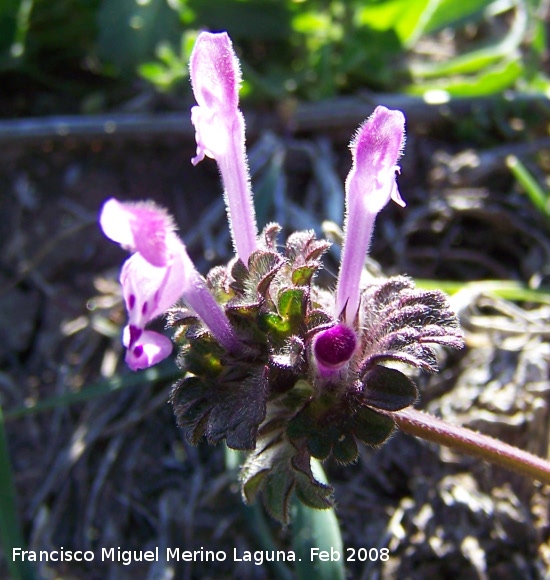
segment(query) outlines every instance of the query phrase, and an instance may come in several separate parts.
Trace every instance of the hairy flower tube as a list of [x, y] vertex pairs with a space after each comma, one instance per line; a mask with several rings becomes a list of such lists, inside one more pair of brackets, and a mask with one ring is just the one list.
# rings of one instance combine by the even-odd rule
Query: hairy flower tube
[[405, 118], [400, 111], [392, 111], [382, 106], [378, 106], [373, 113], [358, 130], [350, 145], [353, 159], [353, 165], [346, 181], [346, 214], [344, 228], [344, 242], [336, 295], [336, 316], [343, 314], [347, 324], [353, 324], [359, 308], [362, 272], [373, 231], [376, 216], [385, 206], [391, 198], [401, 206], [405, 205], [399, 193], [395, 177], [399, 169], [397, 163], [403, 148], [405, 137]]
[[213, 444], [225, 440], [229, 447], [250, 451], [241, 471], [242, 495], [248, 503], [261, 496], [269, 512], [280, 521], [288, 522], [290, 499], [294, 493], [305, 504], [322, 509], [332, 505], [332, 488], [316, 480], [311, 469], [311, 457], [323, 460], [330, 456], [345, 464], [357, 459], [359, 443], [374, 446], [384, 443], [396, 426], [391, 414], [415, 403], [418, 397], [417, 386], [403, 371], [404, 364], [434, 373], [437, 369], [434, 344], [460, 348], [463, 342], [458, 322], [443, 292], [417, 290], [412, 280], [403, 276], [365, 281], [362, 274], [376, 216], [391, 198], [403, 206], [395, 178], [404, 141], [404, 114], [378, 106], [350, 143], [354, 163], [346, 182], [345, 241], [336, 292], [320, 287], [315, 280], [330, 242], [316, 238], [314, 231], [293, 232], [282, 244], [277, 240], [282, 227], [272, 222], [257, 235], [244, 146], [244, 122], [238, 107], [239, 65], [227, 34], [203, 33], [199, 35], [190, 61], [191, 78], [198, 105], [191, 110], [197, 138], [197, 163], [206, 155], [214, 158], [220, 167], [236, 256], [226, 266], [215, 266], [203, 280], [194, 267], [167, 214], [152, 204], [128, 204], [108, 200], [99, 219], [105, 235], [134, 253], [122, 268], [121, 281], [130, 320], [124, 334], [128, 365], [136, 370], [154, 364], [171, 353], [168, 338], [146, 329], [147, 322], [165, 312], [179, 351], [176, 361], [182, 373], [169, 395], [179, 425], [190, 442], [196, 445], [203, 437]]
[[238, 93], [241, 80], [240, 66], [227, 32], [214, 34], [203, 31], [198, 37], [190, 58], [190, 75], [194, 94], [198, 104], [191, 109], [191, 119], [196, 131], [197, 154], [192, 161], [195, 165], [206, 156], [213, 158], [218, 164], [224, 185], [224, 195], [233, 242], [237, 256], [245, 262], [256, 248], [257, 240], [257, 230], [245, 150], [245, 129], [244, 118], [238, 107]]

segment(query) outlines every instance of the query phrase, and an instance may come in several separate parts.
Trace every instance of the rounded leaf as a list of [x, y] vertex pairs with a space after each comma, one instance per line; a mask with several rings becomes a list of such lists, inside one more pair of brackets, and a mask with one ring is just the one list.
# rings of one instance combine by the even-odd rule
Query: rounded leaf
[[364, 390], [363, 393], [367, 403], [371, 406], [379, 408], [388, 411], [396, 411], [402, 409], [415, 403], [418, 397], [418, 391], [413, 381], [398, 370], [379, 365], [377, 365], [365, 375], [363, 379]]

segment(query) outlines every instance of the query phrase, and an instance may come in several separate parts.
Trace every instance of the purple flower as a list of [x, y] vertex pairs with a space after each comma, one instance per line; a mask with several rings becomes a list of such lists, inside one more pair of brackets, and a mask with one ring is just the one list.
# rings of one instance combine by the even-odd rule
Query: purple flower
[[313, 353], [319, 374], [324, 378], [329, 378], [344, 367], [352, 357], [356, 350], [358, 345], [357, 337], [354, 330], [344, 324], [340, 323], [328, 329], [319, 332], [315, 337], [313, 345]]
[[205, 155], [217, 160], [224, 186], [224, 195], [233, 242], [237, 256], [246, 264], [249, 257], [257, 248], [257, 230], [245, 149], [245, 127], [243, 115], [238, 107], [238, 94], [241, 77], [239, 63], [227, 33], [214, 33], [202, 32], [197, 39], [190, 60], [190, 73], [193, 90], [198, 106], [194, 106], [191, 111], [191, 119], [196, 131], [197, 155], [192, 160], [193, 164], [200, 162]]
[[174, 266], [174, 261], [170, 259], [170, 265], [166, 267], [157, 267], [148, 262], [140, 253], [134, 253], [125, 263], [121, 271], [120, 280], [129, 317], [128, 324], [123, 331], [123, 344], [127, 348], [126, 361], [132, 370], [139, 370], [156, 364], [171, 354], [172, 350], [172, 343], [170, 339], [163, 335], [153, 331], [144, 330], [148, 322], [161, 315], [179, 299], [183, 272], [180, 268]]
[[240, 350], [240, 345], [223, 310], [217, 303], [190, 259], [184, 245], [174, 231], [172, 219], [165, 211], [151, 203], [122, 203], [110, 198], [103, 206], [100, 217], [100, 224], [105, 235], [133, 253], [123, 266], [120, 278], [129, 319], [123, 333], [123, 344], [127, 348], [126, 361], [132, 370], [147, 368], [169, 356], [172, 351], [172, 343], [170, 339], [159, 333], [145, 329], [147, 323], [163, 314], [181, 298], [196, 312], [219, 342], [227, 349], [233, 352]]
[[350, 144], [353, 160], [353, 165], [346, 181], [346, 215], [344, 227], [344, 243], [336, 294], [336, 317], [342, 317], [351, 326], [354, 322], [359, 308], [361, 292], [361, 277], [374, 226], [376, 216], [385, 206], [391, 198], [401, 206], [405, 205], [399, 193], [396, 181], [396, 175], [399, 171], [397, 164], [403, 148], [405, 137], [404, 129], [405, 121], [403, 114], [399, 111], [378, 106], [370, 117], [360, 126], [356, 135]]

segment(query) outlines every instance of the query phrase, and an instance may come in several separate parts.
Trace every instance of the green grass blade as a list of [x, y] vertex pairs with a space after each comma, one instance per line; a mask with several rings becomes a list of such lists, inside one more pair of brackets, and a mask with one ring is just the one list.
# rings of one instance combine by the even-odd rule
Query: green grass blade
[[[281, 549], [274, 542], [269, 526], [264, 514], [262, 505], [258, 502], [251, 506], [244, 506], [246, 511], [247, 518], [250, 523], [252, 529], [256, 532], [258, 541], [264, 553], [275, 552]], [[293, 576], [292, 572], [286, 564], [275, 559], [273, 562], [268, 562], [278, 580], [292, 580]]]
[[[319, 580], [343, 580], [345, 576], [345, 556], [339, 524], [334, 509], [320, 510], [314, 509], [304, 505], [299, 500], [294, 500], [292, 518], [292, 541], [297, 560], [296, 565], [296, 577], [300, 580], [308, 580], [312, 578]], [[317, 480], [327, 484], [326, 477], [320, 463], [312, 459], [312, 469]], [[312, 558], [311, 550], [315, 548], [326, 553], [329, 561], [323, 561], [318, 558]]]
[[495, 94], [511, 87], [524, 74], [524, 68], [520, 59], [501, 62], [496, 66], [487, 67], [479, 74], [436, 79], [430, 82], [420, 82], [411, 85], [406, 89], [409, 94], [416, 95], [424, 95], [429, 91], [446, 91], [451, 97], [472, 98]]
[[530, 302], [538, 304], [550, 304], [550, 292], [538, 289], [533, 289], [522, 283], [510, 280], [486, 280], [471, 282], [460, 282], [437, 280], [416, 279], [415, 283], [418, 288], [428, 290], [438, 289], [443, 291], [452, 296], [460, 291], [468, 291], [479, 294], [481, 293], [490, 294], [508, 300], [515, 302]]
[[422, 32], [424, 28], [425, 22], [429, 20], [432, 14], [439, 4], [439, 0], [420, 0], [413, 2], [409, 0], [386, 0], [385, 2], [367, 3], [357, 11], [356, 19], [360, 26], [367, 26], [375, 30], [386, 30], [393, 29], [402, 44], [407, 47], [411, 46]]
[[143, 384], [174, 379], [182, 374], [171, 364], [165, 364], [139, 372], [130, 374], [116, 375], [109, 379], [97, 383], [77, 392], [70, 392], [40, 400], [31, 405], [12, 409], [5, 413], [5, 419], [10, 420], [60, 407], [64, 407], [83, 402], [127, 388]]
[[537, 210], [550, 219], [550, 195], [543, 190], [538, 183], [525, 166], [517, 157], [511, 155], [506, 158], [506, 163], [516, 179], [524, 190]]
[[0, 541], [12, 580], [31, 580], [34, 575], [29, 563], [18, 559], [14, 561], [12, 557], [13, 548], [25, 549], [24, 543], [17, 512], [16, 494], [14, 480], [8, 449], [3, 413], [0, 406]]

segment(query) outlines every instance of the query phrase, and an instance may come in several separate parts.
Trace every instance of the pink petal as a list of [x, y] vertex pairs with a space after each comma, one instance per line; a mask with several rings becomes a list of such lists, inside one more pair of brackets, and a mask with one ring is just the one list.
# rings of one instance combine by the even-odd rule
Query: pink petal
[[[137, 341], [127, 349], [125, 360], [129, 367], [135, 371], [153, 366], [166, 358], [171, 354], [173, 347], [171, 340], [162, 334], [152, 331], [144, 330]], [[125, 335], [127, 333], [125, 328]]]
[[134, 245], [134, 237], [124, 204], [113, 198], [109, 198], [104, 204], [101, 210], [99, 220], [100, 226], [104, 234], [113, 241], [118, 243], [124, 247], [133, 249]]
[[182, 263], [176, 256], [167, 267], [156, 267], [152, 265], [139, 253], [135, 253], [124, 264], [119, 278], [123, 289], [123, 294], [129, 315], [130, 324], [140, 328], [144, 327], [147, 322], [161, 315], [178, 301], [184, 291], [185, 278], [186, 274], [183, 270]]
[[190, 73], [192, 86], [195, 97], [199, 106], [208, 109], [236, 109], [238, 105], [238, 94], [241, 78], [239, 62], [236, 56], [230, 39], [226, 32], [216, 33], [203, 32], [197, 37], [190, 60]]
[[142, 254], [145, 259], [153, 265], [158, 267], [166, 265], [168, 257], [166, 238], [174, 229], [172, 219], [166, 211], [157, 207], [153, 202], [129, 203], [122, 203], [112, 198], [104, 204], [100, 216], [100, 225], [106, 236], [131, 251], [136, 251]]
[[370, 213], [377, 214], [386, 205], [391, 197], [400, 205], [404, 203], [399, 194], [395, 180], [396, 173], [399, 169], [397, 163], [402, 153], [405, 139], [405, 118], [401, 111], [389, 110], [385, 107], [379, 105], [373, 113], [359, 128], [350, 145], [353, 158], [353, 166], [346, 182], [349, 196], [361, 196], [362, 202]]
[[[208, 109], [198, 106], [194, 106], [191, 110], [191, 119], [192, 123], [195, 128], [195, 135], [197, 146], [197, 155], [191, 160], [193, 165], [197, 165], [203, 159], [205, 155], [213, 159], [219, 160], [230, 148], [232, 134], [227, 124], [227, 115], [222, 115], [220, 110]], [[238, 114], [236, 110], [229, 114], [233, 118]]]

